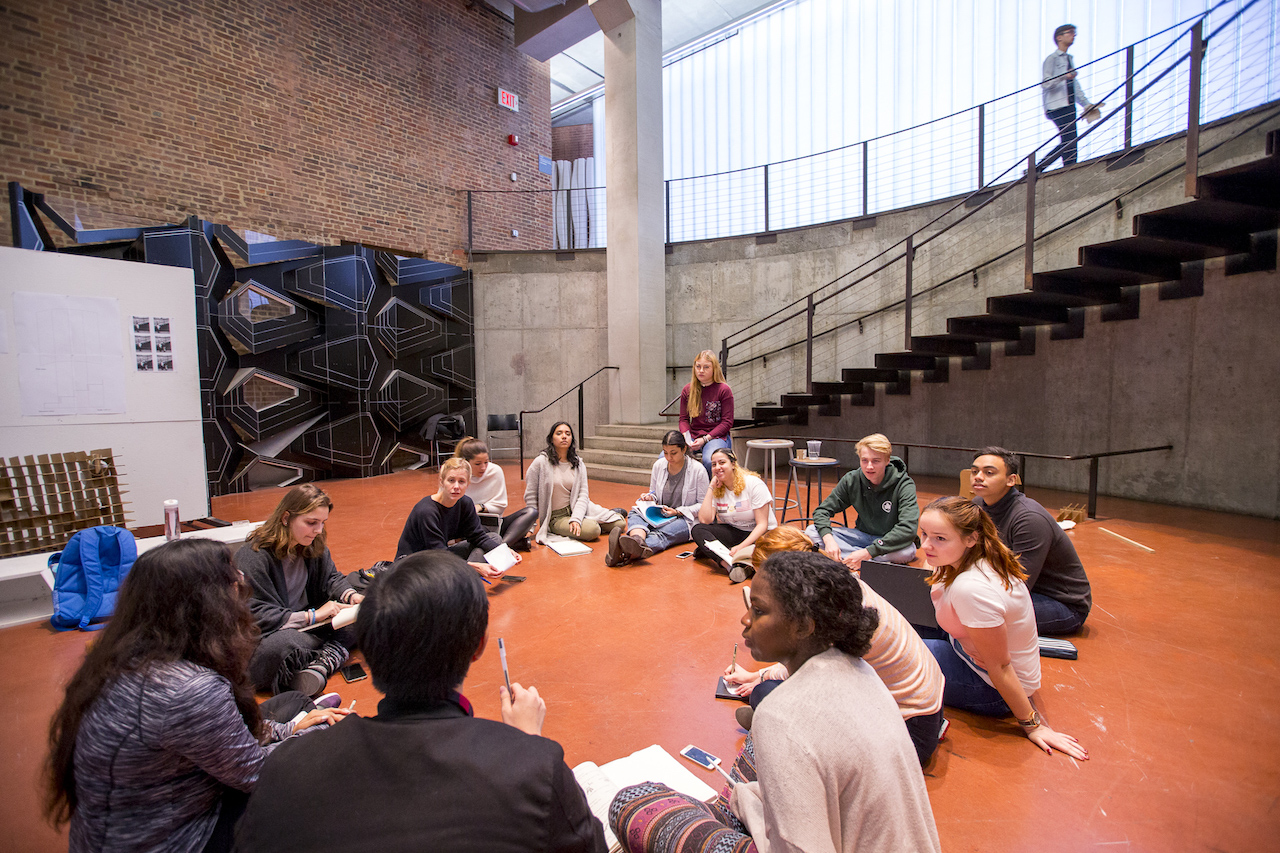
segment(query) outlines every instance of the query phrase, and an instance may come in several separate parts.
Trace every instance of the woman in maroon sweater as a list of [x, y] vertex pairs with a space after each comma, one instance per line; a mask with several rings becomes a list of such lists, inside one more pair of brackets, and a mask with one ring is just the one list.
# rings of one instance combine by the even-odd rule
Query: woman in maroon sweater
[[708, 350], [698, 354], [694, 361], [691, 380], [681, 392], [679, 427], [689, 443], [689, 454], [699, 452], [704, 466], [710, 475], [711, 456], [718, 448], [732, 448], [730, 433], [734, 418], [733, 394], [726, 382], [716, 355]]

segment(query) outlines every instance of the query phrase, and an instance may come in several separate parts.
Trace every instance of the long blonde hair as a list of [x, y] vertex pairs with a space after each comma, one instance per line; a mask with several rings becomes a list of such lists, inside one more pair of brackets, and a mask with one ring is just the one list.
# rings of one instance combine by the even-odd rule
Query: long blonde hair
[[1014, 582], [1025, 581], [1027, 577], [1013, 552], [1000, 540], [998, 532], [991, 517], [977, 505], [962, 497], [951, 496], [934, 499], [921, 514], [934, 511], [944, 516], [960, 535], [961, 539], [976, 533], [978, 541], [965, 552], [958, 565], [935, 567], [934, 573], [927, 581], [930, 585], [940, 583], [945, 587], [950, 585], [958, 576], [981, 560], [986, 560], [1001, 579], [1006, 589], [1012, 591]]
[[[691, 380], [689, 384], [689, 392], [687, 404], [687, 411], [690, 418], [697, 417], [702, 414], [702, 385], [698, 379], [695, 367], [691, 367]], [[724, 383], [725, 379], [717, 356], [711, 350], [704, 350], [695, 357], [693, 365], [700, 361], [707, 360], [713, 365], [712, 383]]]
[[[291, 539], [289, 524], [291, 517], [309, 514], [322, 506], [332, 512], [334, 505], [326, 493], [313, 484], [306, 483], [295, 486], [286, 494], [266, 521], [249, 535], [248, 542], [254, 550], [266, 550], [278, 559], [283, 560], [288, 556]], [[301, 554], [304, 558], [312, 559], [323, 554], [326, 548], [326, 531], [322, 530], [309, 545], [302, 549]]]
[[740, 494], [746, 489], [746, 476], [759, 476], [752, 472], [738, 465], [737, 457], [731, 449], [725, 448], [719, 448], [712, 453], [712, 459], [718, 454], [723, 454], [729, 459], [733, 466], [733, 480], [728, 488], [713, 477], [710, 488], [714, 497], [723, 498], [727, 489], [735, 494]]

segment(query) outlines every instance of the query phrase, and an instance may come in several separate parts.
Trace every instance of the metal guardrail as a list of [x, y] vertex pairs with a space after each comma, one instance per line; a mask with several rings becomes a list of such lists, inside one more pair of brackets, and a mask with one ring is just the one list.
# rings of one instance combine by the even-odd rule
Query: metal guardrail
[[524, 430], [524, 415], [541, 413], [570, 394], [576, 389], [578, 393], [578, 429], [576, 437], [580, 449], [584, 447], [584, 386], [586, 382], [605, 371], [612, 370], [620, 370], [618, 366], [603, 366], [544, 406], [535, 410], [520, 410], [518, 414], [520, 442], [520, 474], [522, 479], [525, 471], [523, 442]]
[[[1031, 458], [1059, 461], [1089, 461], [1089, 478], [1087, 512], [1089, 518], [1095, 518], [1098, 492], [1099, 460], [1103, 458], [1169, 450], [1174, 449], [1172, 444], [1158, 446], [1092, 453], [1064, 455], [1015, 450], [1009, 452], [1018, 457], [1021, 476], [1025, 484], [1027, 466], [1026, 459]], [[983, 448], [979, 447], [946, 445], [893, 440], [894, 449], [902, 449], [900, 456], [909, 469], [909, 452], [911, 448], [973, 453]], [[857, 444], [860, 439], [813, 436], [805, 436], [809, 440], [837, 443]]]

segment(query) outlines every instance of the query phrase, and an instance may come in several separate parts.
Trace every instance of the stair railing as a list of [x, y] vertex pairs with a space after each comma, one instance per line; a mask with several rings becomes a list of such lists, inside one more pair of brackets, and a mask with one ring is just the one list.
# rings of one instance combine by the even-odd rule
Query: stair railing
[[520, 473], [522, 481], [525, 468], [524, 462], [525, 458], [523, 445], [524, 427], [524, 415], [529, 414], [539, 414], [577, 390], [578, 419], [578, 429], [576, 435], [577, 442], [580, 449], [584, 447], [585, 442], [584, 425], [584, 384], [601, 373], [610, 370], [620, 370], [618, 366], [603, 366], [541, 408], [533, 410], [520, 410], [518, 414], [520, 442]]
[[[962, 198], [910, 234], [805, 296], [721, 339], [721, 364], [727, 376], [730, 367], [739, 367], [789, 349], [803, 342], [806, 346], [806, 393], [813, 393], [813, 339], [902, 306], [904, 310], [904, 349], [912, 350], [912, 307], [913, 295], [913, 263], [916, 252], [985, 209], [1024, 183], [1026, 196], [1026, 235], [1024, 243], [1024, 288], [1032, 286], [1034, 261], [1036, 160], [1045, 147], [1056, 144], [1059, 135], [1055, 131], [1024, 158], [1017, 159], [999, 175]], [[1203, 37], [1203, 22], [1210, 14], [1235, 0], [1223, 0], [1193, 20], [1193, 24], [1138, 68], [1134, 68], [1133, 44], [1126, 48], [1126, 74], [1124, 80], [1097, 102], [1101, 104], [1124, 88], [1125, 100], [1077, 136], [1077, 144], [1119, 115], [1124, 119], [1124, 154], [1132, 149], [1133, 106], [1136, 100], [1162, 81], [1185, 61], [1190, 61], [1187, 128], [1186, 194], [1194, 197], [1198, 171], [1198, 137], [1201, 93], [1199, 83], [1205, 50], [1214, 37], [1260, 1], [1251, 0], [1218, 26], [1208, 38]], [[904, 264], [903, 298], [814, 335], [813, 324], [816, 309], [900, 262]], [[730, 352], [802, 316], [806, 318], [806, 336], [730, 365]], [[1187, 51], [1135, 92], [1134, 80], [1189, 36], [1191, 44]], [[868, 266], [873, 267], [832, 292], [818, 298], [817, 293]], [[969, 210], [937, 231], [926, 235], [927, 231], [964, 206]], [[1027, 174], [998, 189], [993, 188], [1017, 169], [1023, 163]], [[762, 324], [768, 324], [737, 340], [730, 340]]]

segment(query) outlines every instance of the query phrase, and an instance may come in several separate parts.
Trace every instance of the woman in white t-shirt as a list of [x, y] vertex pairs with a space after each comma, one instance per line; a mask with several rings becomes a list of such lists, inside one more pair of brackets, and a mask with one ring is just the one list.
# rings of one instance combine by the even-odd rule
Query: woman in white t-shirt
[[[726, 571], [734, 583], [742, 582], [755, 573], [747, 562], [757, 539], [768, 530], [777, 527], [772, 496], [768, 488], [757, 475], [739, 466], [734, 452], [728, 448], [718, 448], [712, 455], [711, 483], [698, 513], [698, 523], [692, 527], [691, 536], [698, 546], [696, 555], [712, 560]], [[714, 539], [729, 549], [730, 561], [715, 555], [705, 544]]]
[[1088, 759], [1088, 752], [1074, 737], [1051, 729], [1036, 709], [1034, 700], [1042, 682], [1035, 616], [1023, 572], [1014, 554], [1002, 543], [992, 520], [981, 508], [960, 496], [935, 499], [920, 515], [921, 546], [933, 574], [929, 581], [938, 624], [949, 635], [947, 640], [925, 640], [945, 677], [944, 704], [983, 715], [1004, 717], [1012, 714], [1029, 739], [1050, 755], [1055, 748], [1077, 759]]

